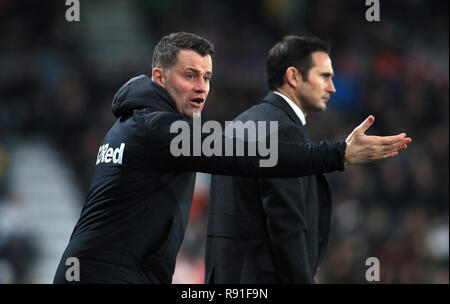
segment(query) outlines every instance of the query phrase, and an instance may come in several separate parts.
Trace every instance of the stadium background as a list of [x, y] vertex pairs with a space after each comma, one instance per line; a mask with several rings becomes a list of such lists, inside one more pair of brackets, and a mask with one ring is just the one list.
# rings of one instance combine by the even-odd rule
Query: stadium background
[[[402, 0], [381, 2], [381, 22], [366, 22], [364, 0], [344, 1], [268, 0], [252, 1], [161, 0], [153, 1], [81, 1], [80, 22], [66, 22], [64, 1], [48, 1], [0, 0], [0, 283], [50, 283], [81, 208], [94, 166], [97, 151], [103, 137], [115, 120], [110, 110], [113, 94], [130, 77], [149, 72], [153, 47], [163, 35], [176, 31], [195, 32], [213, 41], [216, 48], [212, 89], [204, 110], [203, 119], [228, 120], [260, 101], [268, 91], [264, 75], [265, 57], [271, 46], [287, 34], [316, 35], [331, 42], [337, 92], [332, 98], [327, 111], [307, 116], [311, 137], [315, 142], [324, 139], [341, 140], [370, 113], [377, 119], [368, 134], [390, 135], [405, 131], [414, 140], [408, 149], [395, 158], [368, 165], [347, 168], [345, 172], [328, 175], [335, 196], [330, 241], [325, 262], [319, 268], [318, 281], [324, 283], [365, 283], [366, 258], [376, 256], [381, 262], [381, 283], [449, 283], [448, 149], [449, 125], [448, 1]], [[209, 175], [199, 174], [188, 230], [177, 262], [174, 283], [201, 283], [203, 279], [203, 257]]]

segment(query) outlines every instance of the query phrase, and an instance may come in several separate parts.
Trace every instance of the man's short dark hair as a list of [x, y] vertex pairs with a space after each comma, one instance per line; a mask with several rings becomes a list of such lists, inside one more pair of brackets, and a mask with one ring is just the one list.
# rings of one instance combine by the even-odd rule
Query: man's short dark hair
[[329, 54], [330, 50], [329, 44], [315, 37], [301, 37], [292, 35], [284, 37], [282, 41], [278, 42], [269, 52], [266, 62], [266, 72], [268, 84], [271, 90], [275, 90], [283, 85], [285, 76], [286, 69], [291, 66], [297, 68], [306, 81], [308, 78], [308, 73], [314, 63], [311, 54], [317, 51], [321, 51]]
[[152, 69], [156, 67], [167, 68], [165, 69], [172, 67], [176, 62], [178, 54], [181, 49], [188, 49], [193, 50], [202, 56], [211, 55], [214, 53], [214, 46], [210, 41], [195, 34], [183, 32], [176, 32], [163, 37], [158, 43], [154, 49], [152, 61]]

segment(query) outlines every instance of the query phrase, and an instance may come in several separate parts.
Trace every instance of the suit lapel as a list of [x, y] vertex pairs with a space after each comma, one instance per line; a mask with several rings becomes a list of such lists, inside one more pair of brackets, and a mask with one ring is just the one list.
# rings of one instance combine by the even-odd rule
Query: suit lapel
[[283, 110], [293, 122], [297, 125], [302, 126], [302, 124], [299, 118], [288, 103], [280, 96], [272, 92], [271, 92], [264, 98], [262, 102], [266, 102], [271, 104]]
[[272, 92], [271, 92], [264, 98], [262, 102], [266, 102], [271, 104], [283, 110], [284, 113], [288, 116], [291, 121], [293, 121], [305, 138], [306, 142], [310, 142], [310, 141], [306, 127], [303, 125], [300, 119], [289, 104], [280, 96]]

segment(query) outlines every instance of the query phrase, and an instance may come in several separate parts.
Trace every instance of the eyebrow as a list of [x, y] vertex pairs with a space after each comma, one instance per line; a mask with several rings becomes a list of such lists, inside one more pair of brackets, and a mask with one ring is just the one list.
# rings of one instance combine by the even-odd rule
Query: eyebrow
[[[201, 74], [200, 70], [193, 68], [187, 68], [186, 71], [192, 71], [198, 74]], [[205, 74], [209, 76], [212, 76], [212, 72], [210, 71], [206, 71]]]
[[321, 75], [329, 77], [328, 76], [334, 77], [334, 73], [327, 72], [323, 72], [322, 74], [321, 72]]

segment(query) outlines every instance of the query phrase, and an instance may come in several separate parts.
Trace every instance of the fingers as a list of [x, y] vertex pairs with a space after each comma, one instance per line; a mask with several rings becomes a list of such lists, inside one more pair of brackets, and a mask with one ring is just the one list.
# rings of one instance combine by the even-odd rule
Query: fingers
[[398, 155], [398, 151], [395, 151], [391, 152], [387, 154], [386, 154], [382, 157], [385, 159], [391, 157], [397, 156]]
[[405, 133], [401, 133], [401, 134], [393, 136], [368, 136], [368, 139], [371, 141], [373, 145], [390, 145], [398, 143], [407, 144], [411, 143], [412, 139], [408, 137], [407, 138]]
[[395, 145], [393, 148], [394, 152], [396, 151], [403, 150], [407, 148], [407, 145], [405, 144], [397, 144], [399, 145]]
[[373, 115], [369, 115], [366, 119], [366, 120], [361, 123], [357, 128], [355, 128], [354, 132], [359, 134], [363, 134], [373, 123], [375, 119]]
[[401, 143], [397, 143], [389, 145], [384, 145], [375, 147], [379, 152], [380, 153], [390, 153], [395, 151], [402, 150], [407, 148], [407, 144], [400, 142]]
[[386, 158], [393, 157], [398, 155], [398, 151], [393, 151], [395, 152], [392, 152], [385, 157], [383, 158]]
[[401, 144], [395, 144], [388, 146], [387, 145], [383, 146], [378, 146], [378, 152], [377, 152], [371, 156], [371, 161], [373, 161], [381, 159], [385, 159], [391, 157], [397, 156], [399, 154], [398, 150], [402, 150], [407, 148], [406, 144], [399, 143]]
[[407, 146], [408, 145], [404, 144], [397, 150], [400, 150], [407, 149]]
[[389, 152], [381, 154], [380, 154], [377, 156], [372, 158], [371, 160], [374, 161], [381, 159], [385, 159], [396, 156], [398, 155], [398, 151], [389, 151]]

